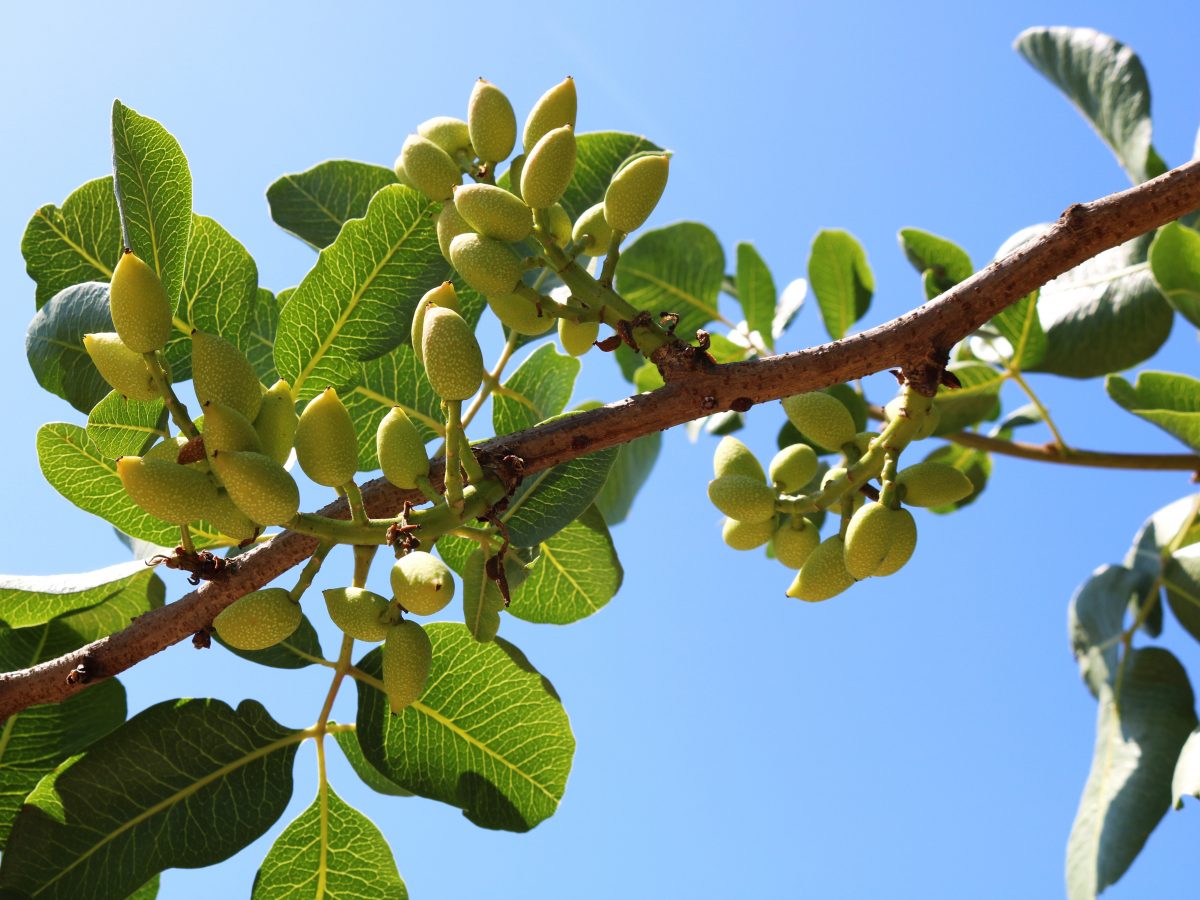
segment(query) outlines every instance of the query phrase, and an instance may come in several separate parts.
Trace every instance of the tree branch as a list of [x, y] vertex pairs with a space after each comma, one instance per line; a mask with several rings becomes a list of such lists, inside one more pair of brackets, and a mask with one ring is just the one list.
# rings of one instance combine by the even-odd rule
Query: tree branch
[[943, 439], [966, 447], [1039, 462], [1109, 469], [1200, 472], [1200, 455], [1191, 454], [1128, 453], [1084, 450], [1073, 448], [1061, 448], [1053, 444], [1038, 444], [1005, 440], [971, 432], [956, 432], [938, 436]]
[[[527, 474], [722, 410], [737, 409], [859, 378], [890, 368], [921, 368], [936, 364], [937, 357], [1012, 303], [1087, 259], [1200, 208], [1200, 161], [1193, 161], [1133, 188], [1089, 203], [1070, 206], [1047, 232], [921, 307], [880, 326], [842, 340], [771, 358], [722, 365], [706, 364], [699, 354], [690, 370], [658, 390], [483, 443], [474, 447], [482, 464], [504, 467], [519, 457]], [[64, 656], [24, 670], [0, 674], [0, 720], [32, 705], [58, 702], [82, 690], [84, 686], [112, 676], [208, 626], [215, 615], [241, 595], [256, 590], [308, 557], [317, 547], [316, 539], [287, 531], [241, 557], [235, 570], [170, 604], [139, 617], [129, 627]], [[421, 502], [419, 492], [404, 492], [377, 478], [362, 490], [369, 515], [380, 518], [396, 515], [405, 499]], [[323, 515], [345, 518], [349, 515], [343, 500], [322, 509]], [[68, 683], [67, 675], [82, 666], [83, 677]]]

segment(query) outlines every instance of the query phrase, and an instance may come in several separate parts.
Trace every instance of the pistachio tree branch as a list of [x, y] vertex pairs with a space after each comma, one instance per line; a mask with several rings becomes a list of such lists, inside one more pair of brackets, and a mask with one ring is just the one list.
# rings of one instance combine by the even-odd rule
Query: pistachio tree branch
[[[770, 358], [718, 365], [699, 352], [683, 360], [657, 359], [668, 383], [660, 389], [476, 445], [477, 457], [486, 467], [527, 474], [719, 411], [748, 409], [754, 405], [895, 368], [918, 371], [938, 368], [946, 351], [1008, 306], [1087, 259], [1200, 208], [1200, 163], [1197, 159], [1136, 187], [1086, 204], [1071, 205], [1050, 229], [923, 306], [884, 324], [842, 340]], [[166, 606], [142, 615], [127, 628], [52, 661], [0, 676], [0, 720], [32, 705], [58, 702], [208, 627], [214, 616], [237, 598], [264, 585], [310, 556], [317, 546], [317, 538], [286, 531], [239, 558], [235, 569]], [[368, 515], [377, 518], [395, 517], [405, 500], [422, 501], [418, 491], [404, 492], [377, 478], [362, 489]], [[345, 519], [349, 514], [344, 499], [323, 509], [321, 515]], [[431, 476], [439, 483], [440, 467]]]

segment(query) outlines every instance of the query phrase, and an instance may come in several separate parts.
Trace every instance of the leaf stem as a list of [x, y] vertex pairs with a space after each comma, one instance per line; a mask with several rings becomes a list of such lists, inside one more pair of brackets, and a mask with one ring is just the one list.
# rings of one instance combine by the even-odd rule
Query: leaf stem
[[463, 439], [463, 430], [461, 401], [443, 401], [442, 406], [446, 420], [446, 438], [444, 446], [444, 460], [445, 464], [444, 475], [445, 496], [449, 507], [457, 513], [461, 513], [464, 507], [463, 480], [459, 459], [459, 455]]
[[301, 571], [296, 583], [289, 593], [293, 602], [299, 603], [300, 599], [310, 586], [316, 575], [319, 571], [326, 557], [333, 547], [333, 542], [323, 541], [318, 546]]
[[517, 348], [520, 336], [516, 332], [510, 331], [504, 347], [491, 372], [486, 373], [482, 387], [465, 412], [462, 416], [462, 425], [464, 429], [469, 426], [490, 394], [495, 389], [506, 366], [511, 359]]
[[1049, 429], [1053, 437], [1055, 446], [1062, 452], [1069, 452], [1069, 448], [1056, 425], [1047, 408], [1018, 370], [1014, 368], [1008, 368], [1008, 375], [1021, 389], [1028, 397]]

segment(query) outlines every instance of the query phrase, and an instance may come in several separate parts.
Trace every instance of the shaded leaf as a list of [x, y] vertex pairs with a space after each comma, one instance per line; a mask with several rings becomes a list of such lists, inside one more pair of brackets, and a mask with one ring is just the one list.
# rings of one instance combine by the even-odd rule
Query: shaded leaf
[[759, 333], [768, 349], [773, 350], [775, 337], [772, 327], [777, 301], [775, 285], [769, 269], [753, 244], [746, 242], [739, 242], [736, 249], [737, 257], [737, 296], [750, 331]]
[[349, 220], [334, 242], [321, 251], [317, 262], [282, 308], [274, 349], [275, 363], [280, 375], [291, 384], [299, 399], [308, 399], [330, 385], [341, 389], [354, 383], [359, 373], [358, 363], [384, 355], [409, 338], [411, 318], [418, 300], [428, 289], [443, 280], [446, 265], [439, 250], [431, 216], [435, 206], [415, 190], [398, 184], [381, 189], [372, 199], [364, 218]]
[[1171, 306], [1195, 326], [1200, 327], [1200, 232], [1173, 221], [1159, 229], [1149, 249], [1149, 261], [1156, 285]]
[[[552, 687], [516, 648], [501, 639], [478, 644], [463, 624], [436, 621], [425, 627], [433, 645], [433, 665], [424, 695], [399, 715], [391, 715], [383, 692], [358, 681], [358, 738], [366, 759], [391, 780], [416, 794], [460, 807], [468, 819], [482, 827], [525, 832], [554, 813], [565, 789], [575, 745], [567, 717]], [[359, 668], [379, 677], [381, 652], [376, 648], [359, 662]]]
[[346, 731], [334, 733], [333, 736], [353, 770], [366, 785], [376, 792], [389, 796], [409, 797], [414, 795], [393, 782], [367, 761], [363, 755], [362, 750], [354, 733]]
[[370, 819], [343, 801], [327, 784], [323, 784], [312, 804], [284, 829], [272, 846], [257, 873], [251, 895], [254, 900], [284, 900], [288, 898], [358, 898], [362, 900], [406, 900], [408, 894], [387, 841]]
[[854, 324], [867, 312], [874, 290], [874, 279], [862, 246], [848, 231], [832, 229], [819, 231], [813, 241], [808, 263], [808, 281], [815, 296], [827, 331], [836, 340], [842, 338]]
[[1124, 409], [1158, 426], [1194, 449], [1200, 449], [1200, 380], [1177, 373], [1145, 371], [1139, 373], [1133, 386], [1121, 376], [1111, 375], [1106, 379], [1105, 387], [1110, 397]]
[[84, 349], [83, 335], [97, 332], [112, 332], [114, 328], [109, 310], [108, 284], [89, 282], [64, 289], [49, 300], [33, 317], [26, 335], [26, 352], [29, 364], [39, 384], [48, 391], [64, 399], [80, 412], [88, 413], [111, 389], [101, 376]]
[[575, 357], [558, 353], [553, 344], [543, 344], [527, 357], [503, 385], [503, 389], [493, 393], [493, 426], [497, 436], [528, 428], [565, 410], [582, 364]]
[[41, 207], [28, 223], [21, 242], [21, 250], [29, 277], [36, 282], [36, 305], [39, 310], [50, 298], [63, 289], [89, 281], [108, 281], [123, 249], [119, 217], [112, 176], [105, 176], [85, 183], [70, 194], [60, 208], [51, 203]]
[[620, 446], [605, 484], [595, 499], [595, 504], [610, 527], [626, 520], [637, 494], [649, 477], [661, 451], [662, 432], [654, 432]]
[[901, 247], [907, 259], [920, 274], [928, 273], [926, 295], [927, 299], [932, 299], [972, 275], [974, 268], [969, 256], [961, 247], [949, 240], [915, 228], [905, 228], [900, 230], [898, 235]]
[[235, 344], [248, 358], [259, 380], [268, 386], [272, 385], [280, 378], [275, 368], [273, 355], [274, 341], [279, 319], [280, 302], [269, 290], [259, 287], [246, 326], [234, 339]]
[[46, 623], [55, 618], [113, 600], [126, 591], [145, 597], [154, 576], [153, 571], [140, 561], [135, 560], [84, 573], [55, 575], [0, 575], [0, 619], [6, 627], [16, 629]]
[[90, 440], [103, 455], [114, 460], [125, 455], [141, 455], [153, 442], [168, 436], [164, 417], [165, 407], [162, 400], [142, 401], [126, 399], [114, 390], [105, 396], [90, 412], [86, 432]]
[[125, 895], [141, 887], [151, 875], [169, 867], [196, 867], [218, 863], [259, 837], [282, 813], [292, 793], [292, 762], [302, 734], [276, 724], [257, 701], [244, 701], [236, 710], [217, 700], [176, 700], [150, 707], [42, 780], [28, 798], [16, 820], [0, 868], [0, 888], [44, 897], [77, 900]]
[[525, 581], [513, 591], [509, 612], [516, 617], [531, 622], [565, 624], [583, 619], [602, 608], [617, 592], [622, 582], [623, 571], [605, 521], [594, 505], [589, 508], [577, 519], [539, 545], [538, 554]]
[[946, 369], [955, 375], [961, 384], [958, 388], [940, 387], [934, 401], [940, 416], [934, 435], [942, 435], [961, 430], [989, 418], [993, 418], [999, 413], [999, 393], [1004, 381], [1004, 375], [988, 365], [981, 363], [951, 363]]
[[574, 520], [589, 507], [605, 483], [616, 456], [616, 448], [609, 448], [558, 465], [527, 478], [500, 519], [507, 524], [510, 539], [517, 547], [532, 547], [542, 542]]
[[481, 642], [492, 641], [497, 635], [500, 625], [500, 614], [504, 607], [504, 598], [497, 586], [485, 573], [485, 557], [482, 549], [475, 549], [467, 559], [462, 576], [463, 611], [465, 624], [475, 640]]
[[364, 216], [371, 198], [383, 187], [397, 182], [393, 170], [378, 165], [348, 160], [328, 160], [297, 174], [284, 175], [271, 184], [266, 193], [272, 219], [281, 227], [318, 250], [334, 242], [345, 221]]
[[1130, 48], [1109, 36], [1088, 28], [1049, 27], [1028, 29], [1018, 36], [1014, 46], [1036, 69], [1059, 88], [1084, 116], [1113, 151], [1133, 182], [1138, 183], [1163, 173], [1167, 168], [1151, 144], [1150, 90], [1142, 62]]
[[647, 231], [622, 251], [617, 269], [616, 289], [633, 307], [655, 314], [669, 312], [680, 315], [677, 332], [685, 337], [718, 317], [718, 301], [725, 270], [724, 252], [715, 234], [706, 226], [693, 222], [681, 222], [661, 228]]
[[1119, 637], [1123, 630], [1125, 611], [1134, 595], [1145, 588], [1140, 575], [1123, 566], [1104, 565], [1094, 571], [1072, 596], [1068, 609], [1068, 633], [1072, 649], [1082, 677], [1094, 697], [1100, 697], [1102, 689], [1112, 685], [1119, 661]]
[[1073, 900], [1090, 900], [1124, 874], [1172, 802], [1172, 777], [1180, 750], [1196, 723], [1193, 692], [1184, 669], [1172, 654], [1159, 647], [1134, 650], [1126, 661], [1118, 695], [1106, 685], [1101, 687], [1094, 758], [1068, 842], [1066, 868], [1068, 896]]
[[192, 180], [187, 161], [178, 142], [161, 124], [130, 109], [117, 100], [112, 107], [112, 129], [115, 190], [122, 217], [126, 244], [157, 272], [172, 303], [181, 295], [192, 220]]

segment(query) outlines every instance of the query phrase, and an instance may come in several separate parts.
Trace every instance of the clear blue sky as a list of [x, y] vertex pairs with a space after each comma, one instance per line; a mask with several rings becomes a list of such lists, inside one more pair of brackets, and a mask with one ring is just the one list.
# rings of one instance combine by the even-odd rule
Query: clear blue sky
[[[982, 264], [1013, 231], [1127, 184], [1112, 156], [1065, 101], [1010, 49], [1014, 36], [1030, 24], [1088, 25], [1116, 35], [1141, 53], [1154, 87], [1155, 144], [1170, 163], [1189, 157], [1200, 116], [1195, 67], [1200, 14], [1194, 3], [954, 3], [610, 3], [443, 5], [426, 4], [40, 3], [11, 6], [0, 34], [0, 97], [8, 124], [0, 150], [0, 312], [7, 513], [0, 525], [0, 571], [38, 573], [95, 568], [125, 558], [109, 526], [74, 510], [40, 479], [32, 436], [41, 422], [81, 418], [34, 384], [21, 339], [35, 305], [18, 246], [31, 212], [108, 170], [108, 115], [113, 97], [166, 124], [190, 156], [197, 210], [222, 222], [256, 256], [263, 285], [277, 290], [297, 283], [315, 257], [270, 222], [263, 191], [276, 177], [337, 156], [390, 164], [407, 132], [433, 114], [463, 115], [472, 81], [481, 74], [503, 87], [521, 110], [567, 73], [578, 80], [581, 128], [639, 131], [675, 151], [669, 188], [654, 222], [695, 219], [712, 225], [726, 247], [754, 240], [781, 284], [804, 274], [809, 241], [820, 227], [847, 227], [866, 245], [879, 288], [867, 325], [903, 312], [920, 301], [920, 283], [896, 247], [896, 229], [913, 225], [956, 239]], [[333, 753], [333, 786], [380, 824], [414, 898], [1059, 898], [1065, 843], [1092, 753], [1095, 704], [1079, 681], [1065, 636], [1066, 601], [1094, 566], [1119, 560], [1144, 516], [1190, 490], [1184, 475], [1098, 474], [999, 459], [986, 497], [949, 521], [922, 515], [919, 554], [903, 573], [814, 607], [783, 598], [790, 574], [759, 556], [729, 552], [719, 541], [719, 517], [704, 498], [713, 444], [674, 433], [631, 521], [615, 530], [627, 585], [607, 609], [567, 629], [504, 620], [503, 630], [559, 688], [580, 746], [560, 813], [525, 836], [477, 830], [450, 807], [372, 795]], [[278, 721], [300, 727], [313, 721], [328, 681], [324, 671], [283, 673], [179, 645], [125, 676], [132, 711], [173, 696], [262, 697]], [[1171, 440], [1107, 404], [1100, 381], [1062, 384], [1036, 379], [1071, 444], [1100, 449], [1174, 450]], [[1170, 814], [1112, 898], [1191, 895], [1200, 807]], [[299, 753], [294, 802], [267, 837], [215, 869], [165, 874], [162, 897], [243, 896], [275, 833], [312, 800], [316, 764], [310, 747]], [[1180, 324], [1155, 366], [1195, 372], [1195, 333]], [[744, 439], [769, 456], [780, 413], [756, 409]], [[624, 389], [601, 359], [578, 398], [616, 399]], [[794, 349], [822, 339], [815, 309], [807, 308], [782, 348]], [[1164, 636], [1192, 673], [1200, 673], [1200, 651], [1172, 624]], [[168, 578], [171, 598], [187, 589], [181, 577]], [[336, 714], [354, 715], [349, 691]]]

